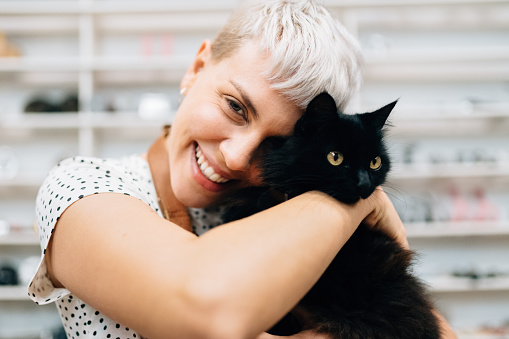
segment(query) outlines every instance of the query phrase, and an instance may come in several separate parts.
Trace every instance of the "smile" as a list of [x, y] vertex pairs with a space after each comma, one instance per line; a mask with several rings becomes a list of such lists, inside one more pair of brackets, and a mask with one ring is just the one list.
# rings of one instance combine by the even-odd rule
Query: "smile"
[[219, 184], [228, 182], [230, 180], [223, 177], [216, 173], [212, 167], [210, 167], [200, 149], [199, 146], [196, 146], [196, 160], [201, 171], [204, 176], [211, 181]]

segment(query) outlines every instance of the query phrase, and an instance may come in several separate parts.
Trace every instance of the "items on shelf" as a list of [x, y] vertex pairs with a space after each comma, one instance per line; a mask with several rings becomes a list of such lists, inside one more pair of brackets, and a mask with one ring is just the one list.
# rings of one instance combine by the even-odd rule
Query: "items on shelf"
[[457, 334], [461, 338], [473, 338], [481, 339], [479, 338], [492, 339], [501, 339], [509, 337], [509, 319], [504, 321], [491, 324], [485, 324], [472, 329], [458, 329]]
[[484, 221], [499, 221], [506, 219], [507, 209], [503, 208], [504, 204], [488, 196], [483, 188], [478, 187], [472, 191], [460, 192], [459, 188], [452, 186], [447, 193], [428, 193], [421, 192], [394, 197], [392, 200], [400, 216], [404, 222], [441, 222]]
[[139, 104], [138, 113], [141, 118], [147, 120], [161, 119], [168, 118], [171, 113], [171, 102], [166, 94], [158, 93], [146, 93], [141, 96]]
[[19, 57], [20, 53], [18, 49], [12, 44], [2, 32], [0, 32], [0, 57]]
[[174, 43], [172, 34], [156, 35], [150, 34], [146, 34], [141, 37], [141, 52], [142, 56], [146, 57], [150, 57], [156, 55], [169, 56], [173, 53]]
[[461, 195], [456, 188], [452, 188], [450, 192], [450, 198], [452, 202], [452, 206], [450, 220], [456, 222], [460, 221], [473, 220], [477, 221], [498, 220], [499, 218], [499, 210], [497, 206], [487, 198], [484, 190], [478, 188], [469, 196]]
[[173, 115], [178, 99], [178, 88], [169, 88], [147, 87], [134, 90], [128, 89], [121, 89], [111, 92], [101, 92], [94, 95], [90, 103], [90, 109], [92, 112], [105, 113], [121, 113], [137, 114], [140, 118], [149, 120], [158, 119], [167, 119]]
[[20, 285], [27, 286], [36, 272], [40, 261], [41, 260], [40, 256], [30, 256], [25, 258], [19, 263], [18, 272], [18, 281]]
[[0, 285], [18, 285], [18, 278], [16, 270], [12, 267], [8, 265], [4, 265], [0, 267]]
[[[6, 264], [0, 263], [0, 285], [20, 285], [24, 286], [28, 285], [38, 266], [40, 261], [40, 256], [28, 256], [19, 261], [15, 261], [17, 264]], [[34, 240], [37, 239], [35, 235], [35, 229], [30, 227], [24, 226], [0, 219], [0, 246], [3, 244], [19, 244], [25, 237], [27, 240], [30, 235], [30, 240], [29, 244], [32, 244], [31, 237], [34, 236]]]
[[67, 96], [60, 102], [55, 102], [47, 97], [39, 96], [32, 99], [25, 105], [24, 111], [28, 113], [44, 113], [67, 112], [79, 112], [79, 100], [77, 94], [71, 94]]
[[452, 272], [451, 273], [453, 277], [462, 278], [468, 278], [474, 280], [486, 279], [503, 278], [509, 278], [509, 272], [503, 272], [502, 270], [498, 270], [493, 268], [485, 270], [483, 270], [476, 268], [469, 268], [467, 269], [457, 269]]
[[503, 263], [493, 263], [489, 264], [470, 261], [466, 263], [461, 263], [459, 259], [453, 266], [443, 270], [439, 269], [428, 273], [422, 276], [423, 280], [435, 291], [439, 292], [448, 291], [454, 291], [458, 292], [465, 291], [490, 291], [507, 290], [509, 287], [509, 267]]
[[404, 164], [408, 165], [415, 164], [429, 164], [433, 165], [452, 164], [462, 164], [466, 165], [473, 164], [505, 164], [509, 163], [509, 148], [501, 146], [488, 145], [484, 147], [481, 145], [474, 147], [453, 147], [437, 149], [436, 147], [428, 148], [416, 143], [410, 143], [402, 149], [399, 161]]

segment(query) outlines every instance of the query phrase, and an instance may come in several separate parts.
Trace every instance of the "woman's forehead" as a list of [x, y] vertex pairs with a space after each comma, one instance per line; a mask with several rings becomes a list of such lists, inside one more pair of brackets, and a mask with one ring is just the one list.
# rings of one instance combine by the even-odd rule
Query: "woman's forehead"
[[216, 86], [217, 92], [233, 96], [244, 104], [249, 111], [252, 120], [258, 119], [265, 125], [269, 122], [273, 134], [288, 135], [292, 133], [295, 122], [302, 116], [303, 110], [281, 92], [272, 86], [266, 75], [272, 64], [269, 54], [260, 50], [259, 46], [255, 41], [247, 43], [230, 56], [222, 60], [210, 63], [209, 81]]

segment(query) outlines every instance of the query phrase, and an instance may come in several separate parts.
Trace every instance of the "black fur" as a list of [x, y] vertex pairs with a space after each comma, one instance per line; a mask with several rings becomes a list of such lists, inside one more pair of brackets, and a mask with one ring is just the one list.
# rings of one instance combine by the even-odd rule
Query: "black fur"
[[[397, 243], [379, 231], [361, 225], [337, 255], [321, 278], [300, 302], [296, 309], [277, 324], [270, 332], [279, 335], [289, 335], [302, 330], [303, 314], [306, 322], [319, 332], [327, 333], [336, 339], [353, 338], [439, 338], [439, 330], [436, 319], [431, 311], [433, 307], [424, 285], [411, 273], [412, 252], [401, 248]], [[374, 112], [352, 115], [338, 113], [333, 99], [326, 93], [322, 93], [312, 100], [303, 116], [296, 124], [293, 135], [287, 139], [279, 146], [267, 151], [261, 165], [265, 187], [253, 188], [243, 192], [242, 202], [231, 207], [224, 215], [225, 221], [239, 219], [277, 204], [281, 199], [281, 194], [286, 194], [289, 198], [310, 190], [322, 191], [345, 203], [353, 203], [370, 195], [378, 185], [383, 184], [390, 169], [390, 161], [383, 138], [383, 128], [396, 101]], [[333, 166], [326, 157], [331, 151], [340, 152], [345, 160], [339, 165]], [[371, 169], [369, 164], [377, 157], [381, 158], [381, 168]]]

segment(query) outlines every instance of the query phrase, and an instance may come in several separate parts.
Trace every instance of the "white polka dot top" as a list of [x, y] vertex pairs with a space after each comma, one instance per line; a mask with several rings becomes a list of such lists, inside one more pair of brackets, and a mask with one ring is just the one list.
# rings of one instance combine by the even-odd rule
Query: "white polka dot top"
[[[56, 223], [62, 212], [74, 202], [88, 195], [110, 192], [120, 193], [136, 197], [151, 207], [162, 217], [148, 164], [139, 154], [119, 159], [103, 159], [87, 157], [76, 157], [64, 160], [50, 172], [40, 189], [36, 201], [36, 219], [41, 248], [41, 259], [37, 271], [28, 287], [28, 294], [33, 301], [41, 305], [55, 302], [68, 338], [119, 338], [123, 339], [142, 337], [130, 329], [108, 318], [72, 294], [69, 290], [61, 288], [55, 288], [48, 276], [44, 258], [47, 246]], [[222, 208], [212, 209], [189, 209], [194, 232], [199, 235], [222, 223], [221, 217]]]

